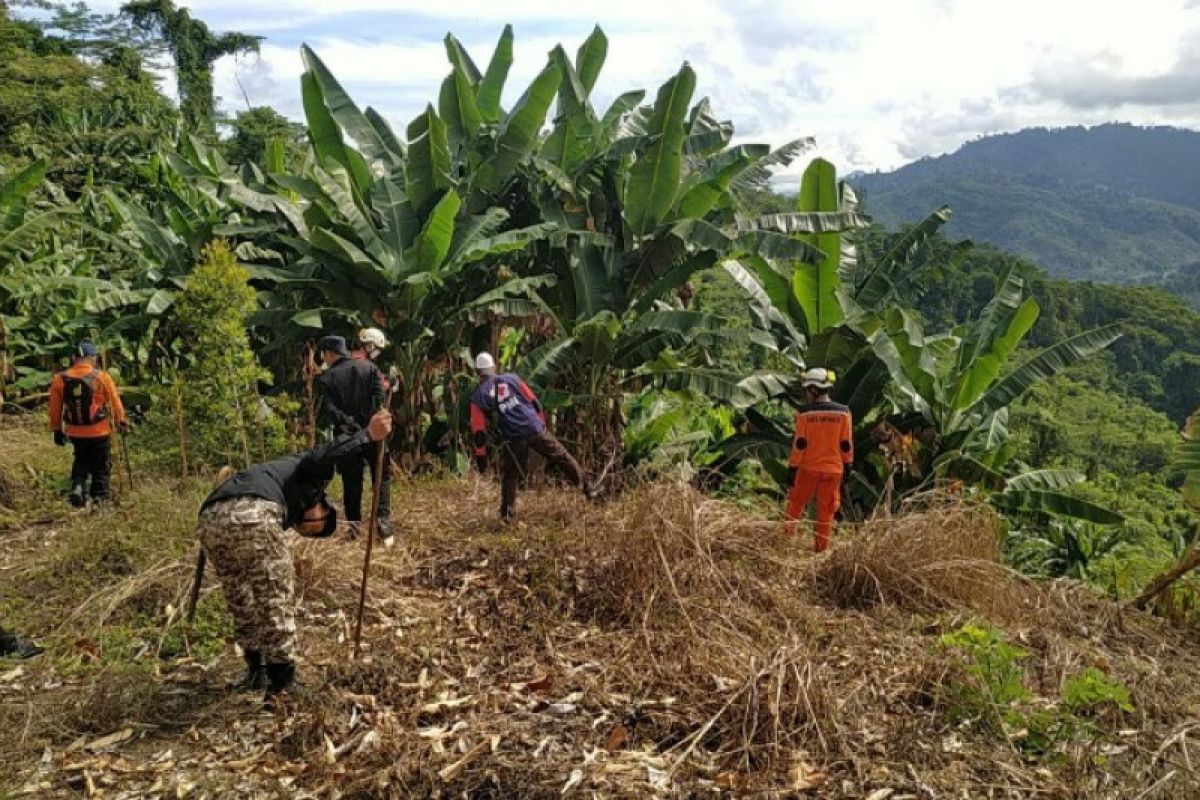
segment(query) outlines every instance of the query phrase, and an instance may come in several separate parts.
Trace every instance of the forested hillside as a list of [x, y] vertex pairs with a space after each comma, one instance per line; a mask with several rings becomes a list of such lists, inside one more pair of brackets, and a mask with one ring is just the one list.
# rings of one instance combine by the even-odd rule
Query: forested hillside
[[948, 204], [956, 211], [947, 233], [992, 244], [1035, 261], [1054, 277], [1117, 283], [1147, 283], [1166, 287], [1197, 306], [1200, 294], [1200, 133], [1170, 128], [1140, 128], [1122, 123], [1087, 128], [1037, 129], [983, 138], [944, 156], [920, 160], [893, 172], [858, 175], [853, 181], [864, 193], [866, 209], [879, 221], [892, 226], [920, 215], [931, 202]]

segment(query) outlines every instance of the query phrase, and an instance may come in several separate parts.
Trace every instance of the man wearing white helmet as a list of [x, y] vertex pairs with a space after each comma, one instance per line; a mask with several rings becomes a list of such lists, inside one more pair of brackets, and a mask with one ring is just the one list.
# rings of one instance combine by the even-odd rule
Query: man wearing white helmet
[[[356, 338], [351, 350], [351, 358], [357, 361], [368, 361], [375, 362], [388, 345], [386, 337], [380, 329], [373, 327], [360, 329], [357, 333]], [[381, 370], [382, 384], [386, 393], [390, 386], [390, 380]]]
[[853, 426], [850, 408], [832, 401], [829, 394], [836, 379], [834, 372], [820, 367], [807, 369], [801, 381], [808, 402], [798, 410], [789, 459], [789, 476], [791, 487], [787, 502], [785, 532], [790, 535], [795, 533], [796, 521], [815, 497], [817, 502], [817, 513], [814, 548], [817, 553], [828, 548], [834, 525], [834, 518], [840, 507], [842, 484], [853, 462]]
[[520, 377], [512, 373], [497, 374], [496, 362], [490, 354], [483, 352], [476, 357], [475, 366], [482, 382], [472, 395], [470, 413], [476, 466], [481, 473], [487, 468], [488, 418], [493, 419], [504, 441], [500, 448], [501, 500], [500, 516], [506, 520], [515, 517], [515, 500], [520, 481], [526, 472], [530, 448], [537, 451], [552, 465], [557, 465], [590, 499], [592, 495], [582, 468], [546, 427], [545, 414], [535, 394]]

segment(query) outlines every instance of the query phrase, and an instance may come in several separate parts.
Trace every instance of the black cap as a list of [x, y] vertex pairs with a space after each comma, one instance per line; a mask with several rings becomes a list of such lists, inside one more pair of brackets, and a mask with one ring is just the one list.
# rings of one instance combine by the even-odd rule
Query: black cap
[[319, 351], [330, 351], [343, 356], [349, 356], [350, 354], [344, 337], [332, 335], [321, 337], [318, 346]]

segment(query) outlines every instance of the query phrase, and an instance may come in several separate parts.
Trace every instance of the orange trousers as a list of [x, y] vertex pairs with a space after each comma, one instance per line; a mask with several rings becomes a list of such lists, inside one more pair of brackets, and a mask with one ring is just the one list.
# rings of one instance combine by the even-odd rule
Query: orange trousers
[[835, 516], [840, 507], [841, 500], [840, 493], [842, 474], [799, 470], [796, 475], [795, 481], [789, 493], [786, 511], [785, 533], [794, 536], [796, 525], [795, 521], [803, 514], [815, 495], [817, 503], [814, 548], [816, 552], [822, 552], [828, 548], [833, 530]]

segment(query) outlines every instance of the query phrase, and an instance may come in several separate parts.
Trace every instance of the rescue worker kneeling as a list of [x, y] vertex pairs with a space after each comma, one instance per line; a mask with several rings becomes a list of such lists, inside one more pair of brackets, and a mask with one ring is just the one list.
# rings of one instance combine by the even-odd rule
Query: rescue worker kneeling
[[785, 534], [795, 534], [796, 522], [815, 496], [817, 505], [814, 550], [820, 553], [828, 548], [833, 530], [835, 516], [840, 507], [842, 484], [853, 463], [853, 429], [852, 416], [848, 407], [831, 401], [829, 393], [836, 378], [832, 371], [821, 368], [811, 368], [804, 373], [802, 384], [808, 401], [796, 414], [795, 429], [789, 459], [789, 475], [791, 487], [787, 500]]
[[292, 686], [295, 674], [295, 649], [294, 566], [285, 531], [293, 527], [302, 536], [324, 538], [335, 532], [337, 521], [336, 511], [324, 493], [339, 460], [391, 434], [392, 422], [389, 412], [379, 410], [364, 429], [335, 438], [308, 451], [255, 465], [221, 483], [202, 504], [197, 525], [198, 537], [219, 578], [234, 625], [236, 640], [243, 650], [248, 670], [242, 689], [266, 689], [267, 699]]

